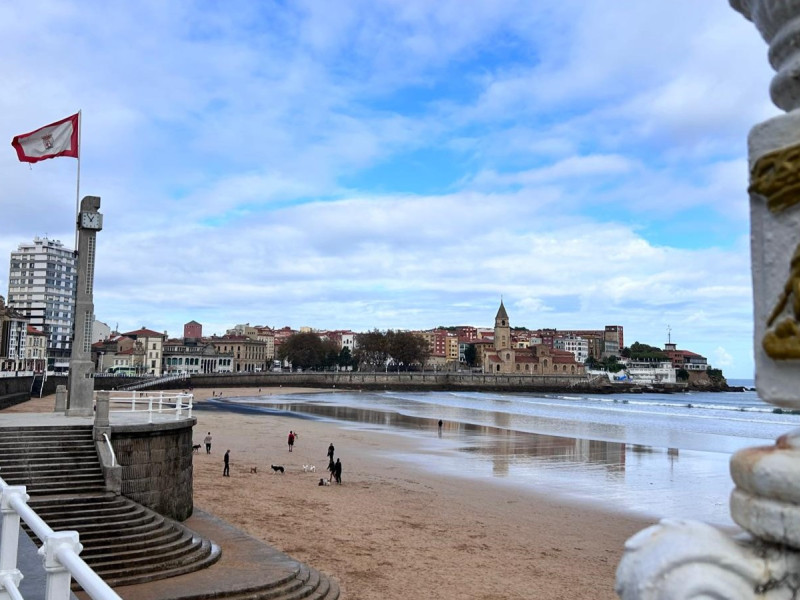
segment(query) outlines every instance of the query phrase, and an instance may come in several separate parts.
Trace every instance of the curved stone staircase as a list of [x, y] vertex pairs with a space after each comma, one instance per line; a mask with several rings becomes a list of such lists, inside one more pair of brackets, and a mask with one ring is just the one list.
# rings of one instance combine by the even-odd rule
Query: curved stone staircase
[[164, 578], [205, 568], [219, 558], [220, 550], [210, 541], [194, 534], [182, 525], [124, 497], [107, 492], [90, 426], [0, 429], [0, 474], [10, 485], [25, 485], [30, 498], [29, 504], [53, 530], [77, 530], [84, 548], [81, 557], [111, 586], [126, 585]]
[[[254, 540], [236, 535], [225, 548], [234, 564], [222, 567], [221, 574], [207, 568], [220, 560], [221, 548], [204, 536], [125, 497], [115, 495], [106, 489], [90, 426], [60, 426], [56, 427], [0, 427], [0, 474], [9, 485], [25, 485], [30, 498], [29, 504], [53, 530], [77, 530], [84, 548], [80, 556], [113, 588], [124, 586], [135, 596], [134, 589], [150, 600], [201, 600], [205, 598], [226, 598], [232, 600], [337, 600], [340, 591], [335, 582], [316, 571]], [[236, 573], [236, 565], [248, 562], [256, 563], [258, 576], [251, 578], [244, 576], [255, 570], [246, 564], [241, 575], [226, 583], [224, 578], [227, 573]], [[216, 521], [215, 535], [221, 535], [227, 530]], [[147, 588], [149, 582], [163, 582], [159, 589]], [[214, 518], [206, 516], [206, 523]]]

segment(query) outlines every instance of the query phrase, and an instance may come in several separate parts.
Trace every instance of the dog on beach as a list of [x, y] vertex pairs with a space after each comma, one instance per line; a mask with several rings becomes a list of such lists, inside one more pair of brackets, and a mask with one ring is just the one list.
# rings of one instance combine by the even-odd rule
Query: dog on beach
[[284, 473], [285, 470], [283, 466], [281, 466], [271, 465], [272, 470], [277, 473], [277, 472]]
[[258, 470], [256, 466], [254, 466], [250, 468], [250, 473], [256, 473], [257, 475]]
[[312, 472], [312, 473], [316, 471], [316, 469], [314, 465], [303, 465], [303, 471], [306, 472]]
[[331, 483], [323, 478], [320, 478], [318, 485], [319, 486], [329, 486], [330, 484]]
[[199, 449], [201, 448], [201, 444], [196, 444], [192, 446], [192, 448], [194, 453], [199, 453]]

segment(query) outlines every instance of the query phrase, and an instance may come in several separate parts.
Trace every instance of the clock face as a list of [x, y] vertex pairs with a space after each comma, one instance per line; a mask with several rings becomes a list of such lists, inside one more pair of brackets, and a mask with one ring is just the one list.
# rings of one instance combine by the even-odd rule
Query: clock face
[[85, 229], [98, 230], [102, 228], [102, 217], [99, 213], [95, 213], [83, 212], [80, 216], [80, 226]]

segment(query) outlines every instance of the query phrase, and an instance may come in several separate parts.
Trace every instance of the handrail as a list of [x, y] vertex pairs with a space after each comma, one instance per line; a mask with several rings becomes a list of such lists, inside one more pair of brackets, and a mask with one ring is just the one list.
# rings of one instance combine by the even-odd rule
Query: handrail
[[103, 436], [106, 442], [106, 443], [111, 455], [111, 467], [116, 466], [116, 459], [113, 447], [107, 434], [103, 432]]
[[109, 393], [109, 413], [146, 413], [148, 417], [148, 422], [152, 423], [154, 415], [170, 414], [174, 412], [176, 420], [183, 418], [191, 418], [193, 405], [193, 394], [183, 393], [166, 393], [162, 391], [145, 392], [116, 390]]
[[2, 507], [2, 543], [0, 547], [0, 592], [15, 600], [24, 600], [18, 588], [22, 575], [17, 566], [18, 543], [20, 532], [20, 519], [26, 523], [43, 544], [37, 553], [43, 557], [47, 580], [45, 600], [56, 600], [70, 596], [70, 582], [73, 577], [93, 600], [123, 600], [79, 555], [83, 548], [79, 541], [78, 531], [54, 531], [28, 504], [29, 496], [26, 492], [26, 486], [10, 486], [0, 476], [0, 507]]

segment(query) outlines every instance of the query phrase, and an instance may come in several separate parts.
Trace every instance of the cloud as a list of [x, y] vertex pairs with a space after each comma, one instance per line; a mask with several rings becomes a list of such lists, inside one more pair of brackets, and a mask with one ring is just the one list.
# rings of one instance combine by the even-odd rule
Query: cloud
[[[82, 109], [81, 193], [101, 196], [106, 225], [98, 237], [96, 312], [100, 319], [129, 330], [143, 325], [177, 335], [191, 318], [220, 333], [237, 322], [357, 328], [429, 328], [441, 324], [491, 325], [501, 293], [514, 323], [531, 327], [590, 328], [619, 323], [638, 340], [657, 344], [669, 324], [705, 353], [724, 346], [733, 356], [732, 368], [750, 372], [751, 350], [736, 341], [752, 327], [748, 246], [746, 132], [753, 123], [776, 113], [767, 100], [771, 72], [754, 26], [723, 4], [675, 0], [624, 5], [570, 0], [477, 5], [446, 1], [254, 3], [236, 0], [223, 6], [171, 4], [152, 1], [129, 6], [88, 1], [0, 5], [0, 62], [4, 75], [0, 137], [9, 138]], [[0, 224], [0, 256], [36, 236], [46, 235], [73, 244], [76, 162], [64, 158], [29, 167], [16, 162], [10, 151], [0, 163], [4, 194]], [[7, 271], [1, 270], [0, 287], [7, 288]]]

